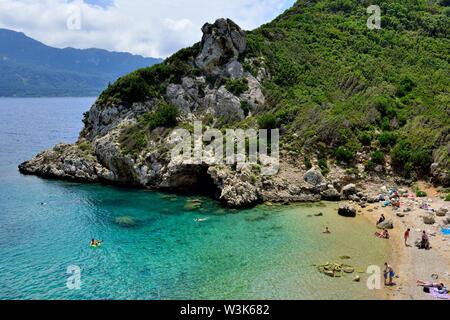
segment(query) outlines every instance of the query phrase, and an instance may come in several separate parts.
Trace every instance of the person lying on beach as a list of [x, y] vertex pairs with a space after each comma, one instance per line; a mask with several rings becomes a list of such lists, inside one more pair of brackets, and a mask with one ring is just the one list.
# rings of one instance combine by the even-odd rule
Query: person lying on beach
[[331, 233], [328, 227], [326, 227], [323, 233], [326, 234], [330, 234]]
[[376, 236], [383, 239], [389, 239], [390, 237], [388, 230], [384, 230], [381, 232], [375, 232], [375, 236]]
[[449, 293], [449, 291], [447, 287], [442, 283], [435, 283], [427, 282], [420, 280], [418, 280], [417, 283], [418, 286], [421, 286], [425, 288], [435, 288], [437, 289], [439, 294], [445, 294]]

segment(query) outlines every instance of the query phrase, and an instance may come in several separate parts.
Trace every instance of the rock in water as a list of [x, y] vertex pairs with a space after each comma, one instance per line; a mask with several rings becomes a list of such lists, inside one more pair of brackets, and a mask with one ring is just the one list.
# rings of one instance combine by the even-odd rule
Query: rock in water
[[382, 222], [377, 225], [377, 228], [382, 229], [393, 229], [394, 227], [393, 221], [391, 220], [386, 220]]
[[131, 228], [136, 226], [136, 222], [132, 217], [128, 216], [121, 216], [123, 217], [118, 217], [115, 219], [115, 223], [123, 227]]
[[314, 214], [314, 216], [318, 217], [322, 217], [323, 215], [323, 213], [316, 213], [318, 214]]
[[345, 217], [356, 217], [356, 208], [352, 206], [347, 204], [344, 204], [340, 206], [338, 210], [338, 214]]

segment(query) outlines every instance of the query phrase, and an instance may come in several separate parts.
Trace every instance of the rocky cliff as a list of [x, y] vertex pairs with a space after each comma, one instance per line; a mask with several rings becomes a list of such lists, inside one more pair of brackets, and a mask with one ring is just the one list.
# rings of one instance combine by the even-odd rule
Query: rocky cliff
[[[206, 192], [233, 207], [249, 206], [264, 201], [298, 201], [337, 200], [351, 197], [370, 199], [370, 194], [358, 194], [356, 187], [349, 193], [347, 184], [370, 180], [377, 182], [388, 180], [408, 183], [421, 176], [420, 169], [402, 177], [397, 169], [400, 163], [395, 148], [405, 147], [399, 139], [387, 147], [380, 137], [392, 133], [398, 137], [419, 121], [427, 125], [431, 122], [418, 113], [416, 118], [400, 119], [400, 112], [391, 115], [390, 105], [380, 107], [378, 103], [366, 104], [360, 100], [382, 95], [382, 89], [396, 91], [384, 83], [381, 87], [348, 70], [347, 66], [343, 66], [345, 77], [338, 76], [335, 83], [330, 84], [339, 94], [329, 92], [326, 99], [319, 83], [330, 77], [325, 70], [324, 78], [308, 79], [303, 83], [300, 75], [292, 72], [299, 67], [295, 59], [290, 64], [286, 57], [295, 49], [303, 59], [303, 73], [324, 68], [309, 52], [305, 52], [309, 39], [297, 39], [298, 34], [290, 35], [291, 28], [296, 28], [299, 20], [310, 18], [317, 4], [302, 5], [301, 1], [273, 23], [250, 33], [244, 31], [231, 20], [220, 19], [203, 27], [203, 40], [191, 48], [182, 50], [159, 65], [138, 71], [120, 79], [103, 93], [84, 118], [84, 128], [77, 143], [70, 145], [59, 145], [20, 165], [20, 172], [51, 178], [122, 184], [172, 191]], [[187, 164], [171, 156], [170, 151], [174, 143], [171, 133], [174, 128], [191, 129], [193, 120], [200, 120], [210, 128], [279, 128], [282, 136], [280, 172], [274, 176], [261, 176], [255, 166], [208, 165], [207, 163]], [[448, 165], [449, 128], [448, 119], [444, 119], [435, 135], [430, 163], [426, 162], [428, 173], [437, 184], [448, 185], [450, 180]], [[355, 123], [354, 113], [347, 120], [340, 117], [345, 114], [343, 101], [359, 98], [361, 105], [352, 107], [368, 123]], [[371, 137], [356, 139], [370, 130]], [[396, 97], [395, 103], [405, 103], [402, 97]], [[323, 122], [331, 113], [334, 121]], [[442, 96], [449, 89], [440, 88]], [[315, 91], [310, 102], [308, 93]], [[409, 165], [416, 166], [415, 157]], [[448, 112], [448, 107], [443, 106], [443, 112]]]

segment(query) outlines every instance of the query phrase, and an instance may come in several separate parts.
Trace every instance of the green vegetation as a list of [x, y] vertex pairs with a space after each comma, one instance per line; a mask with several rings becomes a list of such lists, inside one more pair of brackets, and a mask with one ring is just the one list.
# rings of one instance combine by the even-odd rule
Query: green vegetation
[[[247, 51], [238, 59], [244, 63], [244, 69], [254, 74], [262, 66], [272, 75], [262, 84], [267, 103], [250, 113], [248, 103], [240, 104], [245, 115], [255, 116], [250, 120], [244, 120], [246, 125], [257, 125], [264, 129], [282, 128], [282, 142], [291, 151], [310, 156], [318, 152], [322, 171], [328, 172], [327, 160], [332, 158], [349, 163], [354, 162], [355, 154], [363, 148], [372, 155], [368, 166], [384, 163], [385, 155], [391, 155], [394, 170], [406, 177], [418, 177], [429, 173], [431, 163], [437, 159], [444, 165], [450, 163], [447, 148], [450, 125], [449, 108], [450, 103], [449, 80], [450, 24], [448, 0], [384, 0], [379, 2], [382, 12], [382, 30], [369, 30], [366, 25], [368, 15], [365, 10], [373, 2], [368, 0], [325, 0], [309, 1], [299, 0], [295, 5], [273, 21], [247, 33]], [[118, 102], [133, 103], [153, 97], [163, 99], [168, 83], [181, 83], [181, 77], [202, 75], [192, 62], [201, 47], [197, 44], [191, 48], [182, 50], [159, 65], [139, 70], [118, 80], [101, 95], [100, 100], [106, 105]], [[210, 87], [226, 86], [227, 90], [238, 96], [248, 89], [248, 83], [238, 79], [228, 79], [204, 74]], [[244, 122], [237, 119], [220, 118], [216, 123], [218, 127], [225, 125], [234, 126]], [[135, 137], [141, 145], [145, 145], [144, 136], [140, 134]]]
[[226, 89], [230, 92], [234, 94], [235, 96], [239, 96], [245, 92], [249, 89], [248, 84], [248, 80], [244, 78], [242, 79], [229, 79], [226, 83]]
[[[448, 57], [444, 52], [450, 52], [449, 30], [450, 24], [445, 5], [436, 1], [416, 0], [386, 0], [379, 3], [383, 14], [381, 30], [369, 30], [366, 26], [366, 9], [372, 2], [351, 0], [329, 1], [322, 0], [311, 2], [300, 1], [281, 16], [249, 34], [247, 57], [265, 56], [265, 66], [272, 75], [272, 79], [264, 84], [265, 94], [269, 99], [267, 110], [281, 116], [277, 118], [287, 129], [283, 141], [290, 141], [289, 135], [295, 133], [304, 140], [299, 145], [307, 150], [315, 150], [318, 143], [323, 142], [329, 149], [328, 154], [342, 161], [350, 161], [355, 151], [348, 143], [369, 146], [375, 141], [387, 154], [391, 153], [395, 159], [395, 168], [401, 174], [418, 176], [429, 172], [431, 156], [440, 141], [444, 141], [450, 124], [448, 113], [449, 97], [448, 74], [449, 70]], [[424, 137], [418, 139], [415, 130], [417, 124], [426, 133]], [[375, 161], [381, 161], [378, 153]], [[417, 117], [423, 117], [418, 124]]]
[[149, 140], [149, 136], [152, 130], [160, 127], [169, 128], [175, 127], [177, 124], [177, 118], [179, 114], [179, 110], [175, 106], [162, 102], [161, 102], [152, 113], [150, 112], [143, 115], [138, 119], [137, 124], [130, 127], [123, 131], [120, 140], [122, 151], [126, 154], [131, 154], [135, 155], [139, 153], [147, 147]]
[[260, 129], [265, 129], [269, 130], [272, 129], [276, 129], [278, 126], [276, 117], [272, 114], [269, 113], [259, 116], [258, 120], [258, 124]]
[[199, 50], [199, 44], [193, 45], [193, 47], [181, 50], [160, 64], [150, 67], [137, 70], [130, 74], [120, 78], [113, 84], [109, 86], [100, 96], [98, 100], [100, 104], [107, 105], [117, 102], [126, 103], [142, 102], [151, 97], [161, 98], [166, 91], [167, 85], [171, 83], [180, 83], [183, 77], [189, 75], [194, 76], [198, 74], [198, 70], [193, 68], [189, 63], [189, 60], [196, 56]]
[[450, 201], [450, 194], [447, 194], [445, 198], [445, 201]]
[[345, 147], [341, 146], [335, 150], [335, 156], [337, 160], [345, 162], [349, 162], [353, 161], [354, 157], [354, 153], [350, 150]]
[[427, 193], [421, 190], [420, 190], [419, 186], [416, 185], [415, 187], [415, 191], [416, 197], [427, 197]]
[[310, 159], [309, 158], [305, 156], [304, 159], [304, 165], [306, 166], [307, 170], [311, 169], [312, 168], [312, 164]]
[[321, 170], [321, 173], [325, 176], [329, 173], [329, 169], [328, 167], [327, 160], [325, 158], [321, 158], [320, 160], [319, 158], [318, 165]]
[[371, 154], [371, 162], [375, 164], [381, 165], [384, 164], [384, 156], [385, 156], [383, 152], [379, 151], [376, 151]]

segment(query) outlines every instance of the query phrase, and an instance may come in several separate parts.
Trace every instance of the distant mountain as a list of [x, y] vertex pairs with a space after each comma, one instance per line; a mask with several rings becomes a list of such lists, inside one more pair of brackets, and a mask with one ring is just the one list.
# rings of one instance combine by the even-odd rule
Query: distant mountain
[[107, 86], [109, 82], [113, 82], [118, 78], [136, 69], [153, 65], [162, 61], [161, 59], [151, 58], [146, 58], [128, 53], [111, 52], [99, 49], [81, 49], [67, 48], [63, 49], [53, 48], [26, 36], [25, 34], [5, 29], [0, 29], [0, 96], [90, 96], [97, 95]]

